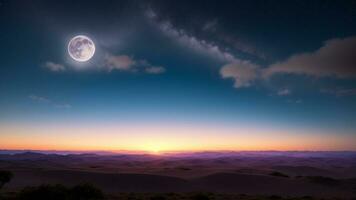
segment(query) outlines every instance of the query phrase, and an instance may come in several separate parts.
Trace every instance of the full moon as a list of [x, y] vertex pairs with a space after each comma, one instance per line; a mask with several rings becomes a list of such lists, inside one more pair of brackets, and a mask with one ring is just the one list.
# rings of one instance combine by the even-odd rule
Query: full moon
[[71, 57], [72, 58], [77, 61], [81, 62], [85, 62], [91, 59], [93, 56], [95, 52], [95, 45], [93, 41], [88, 37], [84, 35], [79, 35], [74, 37], [69, 41], [68, 48], [68, 52]]

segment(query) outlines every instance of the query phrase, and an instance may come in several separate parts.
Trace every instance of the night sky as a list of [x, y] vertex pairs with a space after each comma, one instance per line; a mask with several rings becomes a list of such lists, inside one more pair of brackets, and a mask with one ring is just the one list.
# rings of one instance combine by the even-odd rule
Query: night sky
[[[93, 150], [145, 150], [149, 151], [232, 150], [356, 150], [356, 74], [356, 1], [277, 1], [199, 1], [34, 1], [0, 0], [0, 149]], [[94, 56], [88, 62], [79, 62], [72, 59], [67, 52], [68, 42], [76, 35], [86, 35], [92, 39], [96, 48]]]

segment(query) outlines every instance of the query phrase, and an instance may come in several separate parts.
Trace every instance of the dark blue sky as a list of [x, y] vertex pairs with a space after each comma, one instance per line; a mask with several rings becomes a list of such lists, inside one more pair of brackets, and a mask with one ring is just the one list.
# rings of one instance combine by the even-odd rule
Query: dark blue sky
[[[154, 145], [163, 150], [220, 149], [356, 149], [349, 139], [356, 139], [356, 1], [103, 1], [13, 1], [1, 0], [0, 5], [0, 136], [6, 148], [51, 148], [152, 149]], [[89, 62], [79, 63], [70, 58], [67, 52], [69, 39], [80, 34], [90, 36], [96, 45], [95, 55]], [[87, 129], [98, 130], [89, 137], [104, 138], [101, 145], [94, 146], [77, 143], [67, 146], [61, 144], [56, 146], [50, 142], [54, 136], [45, 131], [49, 128], [65, 130], [54, 133], [62, 136], [64, 142], [76, 136], [78, 129], [85, 133]], [[108, 145], [110, 138], [130, 138], [128, 128], [139, 127], [134, 136], [144, 138], [137, 146], [135, 139]], [[168, 146], [163, 144], [178, 138], [192, 142], [190, 146], [178, 144]], [[157, 145], [152, 140], [151, 133], [161, 140]], [[109, 134], [100, 135], [108, 129], [102, 127], [114, 127]], [[212, 138], [219, 138], [216, 142], [206, 141]], [[265, 144], [256, 142], [268, 138]], [[18, 143], [10, 142], [16, 138], [20, 139]], [[152, 131], [138, 133], [147, 128]], [[210, 127], [216, 131], [210, 134]]]

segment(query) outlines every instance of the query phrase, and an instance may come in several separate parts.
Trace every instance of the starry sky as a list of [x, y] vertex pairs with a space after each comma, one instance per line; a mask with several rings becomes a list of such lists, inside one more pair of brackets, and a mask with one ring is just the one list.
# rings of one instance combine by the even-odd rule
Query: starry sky
[[[320, 1], [316, 0], [266, 1], [259, 0], [245, 1], [214, 0], [176, 1], [153, 0], [149, 1], [35, 1], [0, 0], [0, 149], [93, 150], [189, 151], [194, 150], [356, 150], [356, 121], [356, 1]], [[68, 55], [67, 44], [75, 35], [86, 35], [94, 41], [96, 48], [93, 58], [86, 62], [77, 62]]]

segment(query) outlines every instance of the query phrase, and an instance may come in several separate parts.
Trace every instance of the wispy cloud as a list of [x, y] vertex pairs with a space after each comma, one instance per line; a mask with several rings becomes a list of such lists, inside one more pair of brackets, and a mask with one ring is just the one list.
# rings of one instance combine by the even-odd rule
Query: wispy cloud
[[286, 96], [291, 95], [291, 90], [286, 88], [282, 89], [281, 89], [277, 91], [277, 95], [280, 96]]
[[151, 67], [146, 67], [145, 70], [146, 73], [151, 74], [160, 74], [165, 72], [167, 70], [163, 67], [159, 66], [149, 66]]
[[229, 64], [225, 65], [220, 69], [220, 73], [222, 77], [222, 78], [227, 79], [225, 78], [233, 79], [234, 81], [234, 86], [235, 88], [248, 87], [258, 78], [258, 66], [251, 63], [247, 61], [243, 62], [236, 62]]
[[334, 95], [338, 97], [351, 96], [356, 96], [356, 89], [354, 88], [352, 89], [321, 89], [320, 91], [321, 93]]
[[339, 78], [356, 78], [356, 58], [355, 54], [356, 50], [356, 36], [342, 39], [333, 39], [326, 41], [322, 47], [314, 52], [302, 53], [293, 55], [285, 61], [275, 63], [263, 71], [265, 77], [270, 77], [276, 74], [291, 74], [308, 75], [318, 77], [325, 77], [327, 76]]
[[[264, 81], [271, 78], [277, 74], [285, 74], [306, 75], [320, 78], [325, 77], [332, 77], [338, 79], [356, 78], [356, 61], [354, 52], [356, 52], [356, 36], [342, 39], [332, 39], [325, 42], [324, 46], [312, 53], [305, 53], [293, 55], [285, 61], [275, 63], [265, 68], [247, 61], [242, 61], [235, 58], [233, 62], [223, 66], [220, 71], [222, 78], [233, 78], [235, 81], [234, 87], [238, 88], [251, 86], [255, 82], [259, 80]], [[352, 90], [343, 91], [323, 92], [325, 93], [342, 95], [353, 94]], [[291, 91], [286, 89], [278, 91], [278, 95], [290, 95]]]
[[[104, 56], [102, 64], [95, 65], [95, 68], [100, 71], [101, 70], [109, 72], [111, 72], [115, 70], [118, 71], [137, 72], [141, 72], [149, 74], [161, 74], [167, 71], [164, 67], [154, 65], [147, 61], [143, 59], [136, 59], [132, 56], [126, 55], [115, 55], [108, 53]], [[55, 72], [59, 72], [67, 70], [73, 68], [67, 68], [63, 65], [52, 62], [48, 61], [50, 62], [46, 62], [43, 66], [51, 71]], [[89, 68], [92, 69], [94, 68]]]
[[34, 101], [40, 103], [50, 103], [51, 101], [47, 98], [35, 95], [29, 95], [29, 98]]
[[64, 65], [56, 63], [49, 61], [47, 61], [44, 65], [44, 67], [50, 70], [50, 71], [57, 72], [65, 71], [66, 69], [66, 67]]
[[212, 19], [214, 20], [210, 20], [205, 23], [202, 28], [203, 31], [208, 31], [215, 32], [217, 30], [218, 20], [216, 19]]
[[165, 67], [152, 65], [152, 64], [145, 60], [138, 59], [134, 59], [132, 56], [124, 55], [115, 55], [107, 54], [105, 60], [104, 65], [101, 66], [101, 68], [106, 70], [106, 71], [110, 72], [114, 70], [124, 71], [135, 72], [143, 72], [149, 74], [161, 74], [165, 72], [166, 71]]
[[110, 72], [113, 70], [126, 71], [133, 71], [135, 67], [136, 63], [136, 61], [131, 57], [127, 55], [115, 55], [107, 54], [105, 57], [105, 62], [102, 68], [106, 68], [104, 69]]
[[43, 104], [47, 104], [52, 106], [56, 108], [67, 109], [71, 108], [72, 106], [69, 104], [62, 104], [55, 102], [50, 99], [46, 97], [36, 95], [32, 94], [28, 96], [31, 100], [37, 103]]

